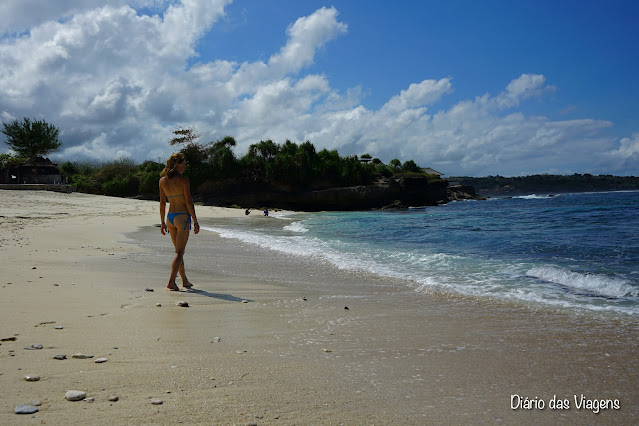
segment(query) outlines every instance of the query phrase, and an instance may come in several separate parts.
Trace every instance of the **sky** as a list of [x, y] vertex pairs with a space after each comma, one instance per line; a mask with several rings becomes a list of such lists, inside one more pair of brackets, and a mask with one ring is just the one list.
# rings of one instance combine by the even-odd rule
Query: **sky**
[[[62, 148], [50, 157], [59, 161], [124, 159], [164, 161], [176, 148], [168, 145], [175, 129], [192, 127], [201, 135], [199, 143], [213, 142], [229, 135], [237, 139], [236, 155], [243, 156], [250, 145], [269, 138], [277, 143], [311, 141], [317, 149], [337, 149], [341, 155], [370, 154], [386, 163], [395, 158], [438, 170], [446, 176], [517, 176], [543, 173], [639, 175], [639, 145], [639, 2], [612, 0], [498, 0], [405, 0], [394, 2], [379, 0], [180, 0], [3, 0], [0, 4], [0, 120], [43, 119], [59, 128]], [[0, 154], [11, 151], [0, 141]]]

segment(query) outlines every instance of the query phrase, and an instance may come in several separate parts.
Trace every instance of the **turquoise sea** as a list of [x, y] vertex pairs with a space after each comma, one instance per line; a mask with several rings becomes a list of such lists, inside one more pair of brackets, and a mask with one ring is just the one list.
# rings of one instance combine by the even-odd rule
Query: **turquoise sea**
[[257, 220], [226, 220], [204, 226], [203, 230], [264, 249], [332, 265], [344, 270], [379, 275], [410, 289], [418, 295], [433, 292], [451, 292], [479, 298], [491, 298], [534, 307], [600, 312], [626, 316], [639, 316], [639, 191], [628, 192], [576, 193], [551, 196], [541, 194], [474, 201], [455, 202], [435, 207], [413, 208], [403, 211], [332, 212], [318, 213], [273, 213], [271, 217]]

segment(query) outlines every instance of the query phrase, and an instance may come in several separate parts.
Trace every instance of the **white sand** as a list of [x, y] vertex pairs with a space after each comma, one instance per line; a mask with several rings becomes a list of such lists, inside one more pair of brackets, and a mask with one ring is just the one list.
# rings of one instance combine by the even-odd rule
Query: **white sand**
[[[199, 292], [164, 292], [169, 269], [143, 263], [131, 264], [129, 254], [140, 249], [122, 235], [139, 227], [159, 223], [158, 203], [88, 195], [27, 191], [1, 191], [0, 339], [17, 338], [0, 342], [0, 424], [250, 424], [462, 424], [466, 423], [591, 424], [636, 423], [639, 412], [636, 361], [637, 320], [614, 321], [601, 325], [594, 316], [579, 317], [555, 312], [532, 312], [516, 307], [433, 295], [433, 300], [417, 302], [391, 286], [376, 286], [366, 299], [347, 299], [289, 284], [225, 278], [214, 272], [189, 274]], [[593, 399], [619, 399], [621, 408], [598, 413], [574, 407], [573, 394]], [[545, 410], [511, 410], [512, 394], [545, 400]], [[245, 216], [242, 210], [196, 206], [199, 218]], [[42, 402], [35, 415], [14, 415], [14, 406], [36, 399]], [[571, 400], [571, 410], [550, 410], [547, 403], [554, 395]], [[65, 401], [66, 390], [84, 390], [94, 403]], [[24, 375], [40, 375], [40, 382], [26, 382]], [[71, 359], [77, 353], [94, 355], [93, 359]], [[45, 347], [37, 351], [23, 348], [39, 342]], [[179, 299], [189, 302], [189, 309], [174, 306]], [[150, 404], [150, 397], [164, 400], [163, 405]], [[67, 354], [67, 360], [53, 360], [54, 354]], [[107, 362], [95, 364], [98, 357], [107, 357]], [[107, 400], [111, 395], [120, 397], [116, 403]]]

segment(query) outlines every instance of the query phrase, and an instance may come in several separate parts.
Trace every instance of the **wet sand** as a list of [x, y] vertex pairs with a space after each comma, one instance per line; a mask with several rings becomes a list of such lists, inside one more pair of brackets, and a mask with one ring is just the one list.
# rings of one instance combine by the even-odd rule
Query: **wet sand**
[[[2, 265], [0, 269], [0, 339], [12, 339], [0, 342], [0, 424], [232, 424], [457, 424], [502, 422], [506, 424], [633, 424], [639, 416], [636, 351], [639, 320], [545, 310], [437, 293], [417, 297], [411, 288], [377, 277], [351, 273], [285, 256], [278, 256], [210, 234], [191, 235], [186, 257], [188, 277], [196, 286], [194, 291], [174, 293], [165, 290], [172, 245], [153, 225], [159, 223], [158, 203], [87, 195], [23, 191], [0, 191], [4, 206], [0, 207]], [[200, 223], [244, 216], [244, 211], [196, 206]], [[582, 395], [588, 400], [619, 400], [619, 408], [599, 411], [576, 406]], [[32, 415], [13, 414], [16, 405], [39, 399], [39, 412]], [[64, 400], [66, 390], [84, 390], [95, 402]], [[515, 395], [533, 400], [536, 408], [511, 410]], [[569, 400], [569, 409], [549, 408], [553, 396]], [[26, 382], [24, 375], [40, 375], [39, 382]], [[72, 359], [76, 352], [95, 356], [88, 359]], [[40, 350], [23, 349], [37, 343], [44, 345]], [[67, 354], [67, 360], [52, 359], [55, 354]], [[187, 301], [189, 308], [175, 306], [176, 301]], [[162, 399], [163, 405], [152, 405], [150, 398]], [[107, 363], [94, 363], [98, 357], [107, 357]], [[265, 220], [256, 214], [245, 220]]]

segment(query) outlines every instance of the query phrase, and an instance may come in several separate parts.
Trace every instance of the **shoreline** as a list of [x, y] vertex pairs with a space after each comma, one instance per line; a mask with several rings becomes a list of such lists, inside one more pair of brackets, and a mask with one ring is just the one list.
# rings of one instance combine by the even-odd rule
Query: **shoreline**
[[[639, 415], [635, 360], [637, 321], [616, 321], [600, 324], [597, 319], [552, 312], [532, 312], [522, 307], [438, 294], [419, 297], [382, 279], [376, 280], [324, 267], [306, 268], [319, 281], [344, 280], [370, 285], [367, 295], [345, 290], [339, 293], [286, 276], [288, 268], [300, 267], [284, 255], [261, 260], [252, 249], [216, 236], [191, 235], [186, 255], [187, 263], [206, 239], [217, 242], [209, 249], [210, 264], [186, 269], [197, 291], [174, 293], [163, 290], [170, 260], [170, 241], [151, 226], [158, 221], [157, 203], [82, 194], [0, 193], [7, 202], [0, 215], [3, 229], [12, 229], [0, 246], [5, 258], [0, 286], [0, 338], [16, 337], [16, 341], [0, 341], [0, 423], [22, 424], [44, 421], [55, 424], [171, 423], [352, 424], [507, 422], [540, 423], [632, 423]], [[593, 410], [575, 407], [574, 394], [589, 399], [619, 399], [620, 409]], [[245, 216], [243, 211], [196, 206], [200, 222], [209, 217]], [[511, 409], [512, 395], [545, 401], [545, 408]], [[38, 398], [42, 404], [35, 416], [13, 414], [14, 406]], [[67, 402], [63, 394], [70, 389], [84, 390], [95, 402]], [[552, 396], [571, 401], [569, 409], [549, 409]], [[79, 352], [109, 359], [98, 365], [91, 359], [71, 359], [71, 355]], [[144, 244], [160, 244], [167, 252], [151, 253]], [[22, 380], [27, 374], [42, 376], [37, 383]], [[34, 343], [43, 343], [43, 350], [22, 349]], [[189, 302], [189, 309], [173, 305], [179, 299]], [[163, 405], [151, 405], [149, 397], [163, 399]], [[142, 244], [130, 238], [148, 233]], [[57, 353], [67, 354], [68, 360], [53, 360]], [[107, 401], [111, 394], [120, 397], [118, 402]]]

